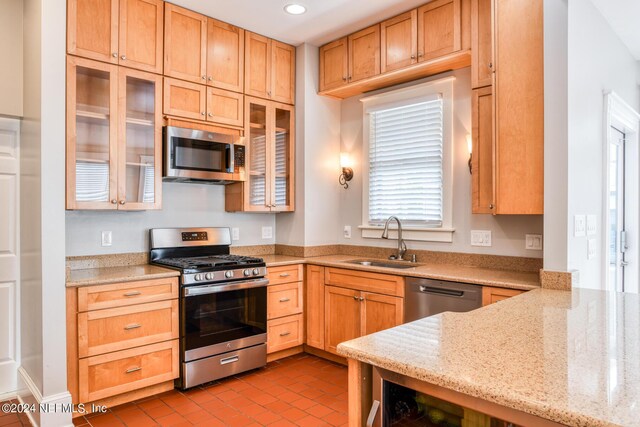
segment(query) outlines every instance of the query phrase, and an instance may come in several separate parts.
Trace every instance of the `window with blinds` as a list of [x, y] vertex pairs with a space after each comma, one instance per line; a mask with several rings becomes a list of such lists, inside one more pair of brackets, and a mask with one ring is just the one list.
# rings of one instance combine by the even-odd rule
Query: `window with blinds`
[[370, 225], [380, 225], [390, 216], [397, 216], [405, 224], [430, 227], [441, 227], [443, 223], [443, 149], [444, 145], [443, 98], [440, 94], [432, 96], [376, 109], [369, 112], [369, 204], [368, 221]]

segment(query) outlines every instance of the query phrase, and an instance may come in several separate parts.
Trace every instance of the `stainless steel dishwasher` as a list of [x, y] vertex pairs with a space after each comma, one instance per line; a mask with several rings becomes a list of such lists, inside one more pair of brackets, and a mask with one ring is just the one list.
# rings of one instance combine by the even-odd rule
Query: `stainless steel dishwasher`
[[405, 283], [404, 312], [404, 322], [410, 322], [421, 318], [430, 316], [447, 311], [460, 312], [465, 312], [473, 310], [482, 306], [482, 286], [456, 282], [419, 278], [407, 277]]

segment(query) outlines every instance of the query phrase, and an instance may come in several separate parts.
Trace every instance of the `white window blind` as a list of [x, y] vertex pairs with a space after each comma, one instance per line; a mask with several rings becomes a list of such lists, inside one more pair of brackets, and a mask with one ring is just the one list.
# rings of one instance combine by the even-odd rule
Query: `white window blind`
[[109, 193], [109, 164], [105, 162], [94, 162], [76, 161], [76, 200], [80, 202], [99, 202], [108, 201]]
[[427, 99], [378, 109], [370, 112], [369, 147], [369, 225], [377, 225], [382, 223], [390, 216], [395, 215], [405, 223], [433, 227], [441, 227], [443, 222], [443, 100], [440, 94]]

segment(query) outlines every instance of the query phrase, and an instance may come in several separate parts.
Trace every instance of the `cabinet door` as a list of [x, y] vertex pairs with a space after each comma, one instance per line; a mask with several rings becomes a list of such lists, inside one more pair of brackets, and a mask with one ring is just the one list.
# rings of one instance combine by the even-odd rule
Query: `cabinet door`
[[305, 282], [306, 288], [305, 296], [306, 332], [306, 344], [315, 348], [324, 349], [325, 317], [324, 267], [312, 265], [307, 265]]
[[205, 120], [206, 116], [206, 86], [182, 81], [165, 77], [164, 80], [164, 104], [163, 108], [164, 114], [198, 120]]
[[163, 28], [164, 2], [160, 0], [120, 0], [120, 8], [119, 15], [120, 19], [119, 32], [119, 64], [125, 66], [155, 73], [161, 74], [163, 69]]
[[371, 293], [363, 293], [364, 302], [361, 315], [362, 329], [362, 335], [366, 335], [374, 333], [402, 324], [403, 316], [403, 298]]
[[242, 94], [237, 93], [215, 88], [207, 87], [207, 121], [234, 126], [243, 126], [243, 120], [244, 98]]
[[245, 97], [245, 124], [246, 146], [247, 150], [245, 162], [245, 168], [248, 173], [248, 180], [244, 183], [245, 189], [244, 211], [271, 211], [270, 195], [271, 187], [269, 183], [271, 179], [271, 171], [269, 158], [271, 151], [270, 145], [271, 141], [270, 133], [272, 120], [273, 109], [269, 108], [269, 101], [253, 98]]
[[66, 162], [67, 186], [66, 203], [67, 209], [117, 209], [117, 97], [117, 66], [76, 57], [67, 56], [67, 149]]
[[165, 23], [164, 46], [165, 53], [164, 64], [164, 75], [202, 84], [206, 83], [206, 67], [207, 17], [169, 3], [165, 3]]
[[381, 71], [382, 73], [406, 67], [417, 62], [417, 10], [414, 10], [404, 13], [381, 23]]
[[495, 5], [496, 39], [495, 115], [496, 119], [496, 214], [543, 214], [544, 194], [544, 161], [543, 156], [544, 134], [543, 27], [542, 0], [535, 0], [524, 2], [497, 0]]
[[207, 84], [222, 89], [238, 92], [242, 92], [244, 88], [244, 63], [245, 31], [238, 27], [210, 18], [208, 18], [207, 57]]
[[319, 69], [320, 81], [320, 91], [323, 91], [346, 85], [348, 76], [348, 41], [346, 37], [330, 43], [321, 47], [319, 53], [320, 71]]
[[281, 212], [294, 210], [294, 160], [295, 156], [294, 149], [294, 109], [291, 105], [273, 103], [275, 126], [273, 132], [273, 142], [271, 150], [272, 161], [271, 162], [271, 207], [273, 211]]
[[472, 213], [477, 214], [494, 213], [494, 129], [493, 110], [494, 106], [492, 88], [491, 86], [473, 90], [472, 99]]
[[275, 101], [290, 104], [294, 104], [295, 92], [295, 47], [279, 42], [275, 40], [271, 40], [271, 84], [268, 93], [268, 97]]
[[418, 58], [419, 62], [426, 61], [461, 50], [461, 9], [460, 0], [434, 0], [418, 9]]
[[271, 69], [270, 65], [271, 57], [271, 41], [266, 37], [247, 31], [245, 37], [245, 94], [262, 98], [269, 98], [269, 93], [271, 90]]
[[348, 76], [349, 82], [353, 82], [368, 78], [380, 74], [380, 25], [377, 24], [348, 36], [349, 68], [349, 72]]
[[68, 0], [67, 39], [67, 53], [116, 64], [118, 63], [118, 0]]
[[348, 289], [326, 286], [325, 289], [325, 350], [333, 353], [337, 353], [337, 345], [342, 342], [350, 340], [361, 336], [361, 311], [360, 292]]
[[162, 89], [162, 77], [158, 75], [119, 67], [118, 144], [118, 197], [119, 209], [131, 210], [154, 209], [161, 209], [162, 141], [162, 124], [161, 111]]
[[477, 88], [491, 85], [493, 72], [493, 53], [492, 8], [493, 0], [472, 0], [471, 29], [471, 40], [472, 44], [471, 48], [472, 56], [471, 70], [472, 88]]
[[491, 304], [522, 294], [524, 291], [512, 289], [499, 288], [487, 287], [483, 287], [482, 292], [482, 302], [483, 306]]

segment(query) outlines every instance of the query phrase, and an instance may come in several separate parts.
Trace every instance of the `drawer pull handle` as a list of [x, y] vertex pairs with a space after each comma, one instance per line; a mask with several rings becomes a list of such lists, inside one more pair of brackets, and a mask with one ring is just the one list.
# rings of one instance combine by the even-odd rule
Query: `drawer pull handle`
[[135, 367], [131, 368], [125, 371], [126, 374], [128, 374], [139, 371], [143, 368], [140, 367]]
[[288, 277], [291, 275], [288, 273], [282, 273], [281, 272], [280, 277]]
[[281, 338], [282, 337], [290, 335], [290, 332], [287, 331], [287, 332], [280, 333]]
[[128, 292], [124, 294], [123, 295], [123, 296], [128, 297], [138, 296], [142, 294], [141, 293], [140, 291], [131, 291], [133, 292]]
[[135, 323], [135, 324], [126, 325], [124, 328], [125, 330], [129, 330], [136, 329], [141, 327], [141, 324], [139, 324]]
[[290, 298], [282, 298], [278, 301], [282, 303], [290, 301]]
[[239, 361], [239, 356], [233, 356], [223, 359], [221, 359], [220, 362], [221, 365], [225, 365], [230, 363], [234, 363]]

